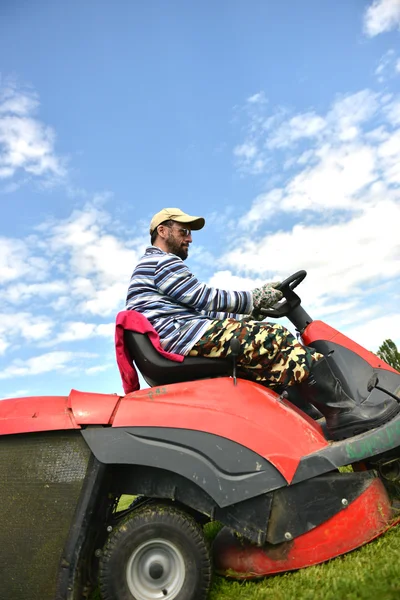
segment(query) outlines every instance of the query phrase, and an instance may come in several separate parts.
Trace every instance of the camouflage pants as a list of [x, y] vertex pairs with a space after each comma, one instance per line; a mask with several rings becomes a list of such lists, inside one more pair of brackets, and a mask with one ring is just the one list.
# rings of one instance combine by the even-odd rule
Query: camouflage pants
[[209, 327], [191, 350], [189, 355], [213, 358], [221, 358], [231, 355], [230, 341], [234, 336], [240, 341], [241, 349], [238, 359], [238, 373], [246, 377], [276, 388], [287, 387], [303, 381], [308, 378], [312, 364], [323, 356], [310, 348], [301, 345], [287, 329], [280, 325], [271, 323], [248, 320], [239, 321], [231, 317], [224, 320], [212, 320]]

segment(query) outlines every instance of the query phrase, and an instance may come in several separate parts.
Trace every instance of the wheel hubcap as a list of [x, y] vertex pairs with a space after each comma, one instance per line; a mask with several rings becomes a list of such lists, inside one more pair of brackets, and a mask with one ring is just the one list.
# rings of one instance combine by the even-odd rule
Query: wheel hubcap
[[169, 541], [162, 539], [155, 539], [143, 543], [134, 551], [128, 561], [126, 573], [127, 581], [130, 592], [136, 600], [174, 600], [182, 588], [185, 577], [185, 563], [181, 552], [177, 546]]

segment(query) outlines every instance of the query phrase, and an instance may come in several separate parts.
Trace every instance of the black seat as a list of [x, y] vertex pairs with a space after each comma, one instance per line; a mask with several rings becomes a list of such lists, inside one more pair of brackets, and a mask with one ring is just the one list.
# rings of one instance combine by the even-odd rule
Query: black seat
[[212, 359], [201, 357], [185, 357], [182, 362], [173, 361], [163, 357], [154, 347], [146, 334], [139, 333], [129, 330], [125, 330], [124, 337], [130, 356], [146, 381], [151, 386], [156, 386], [208, 378], [232, 375], [233, 365], [232, 359]]

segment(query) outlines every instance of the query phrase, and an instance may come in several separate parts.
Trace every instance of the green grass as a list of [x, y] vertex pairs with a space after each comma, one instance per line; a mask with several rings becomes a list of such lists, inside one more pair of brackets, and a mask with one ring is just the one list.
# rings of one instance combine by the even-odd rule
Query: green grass
[[[210, 600], [378, 600], [400, 600], [400, 524], [376, 540], [351, 553], [323, 564], [293, 572], [269, 577], [258, 581], [244, 582], [231, 581], [215, 575], [211, 588]], [[220, 529], [220, 524], [212, 523], [205, 527], [206, 535], [211, 541]], [[121, 500], [119, 507], [120, 511], [128, 506], [133, 498], [124, 496]], [[99, 594], [95, 593], [91, 600], [100, 600]]]
[[120, 498], [117, 508], [117, 511], [121, 511], [127, 509], [135, 498], [135, 496], [127, 495], [122, 495]]

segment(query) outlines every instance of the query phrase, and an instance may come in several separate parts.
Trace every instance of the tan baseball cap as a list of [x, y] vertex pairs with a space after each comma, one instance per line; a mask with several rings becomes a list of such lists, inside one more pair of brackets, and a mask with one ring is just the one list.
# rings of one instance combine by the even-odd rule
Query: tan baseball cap
[[197, 216], [192, 216], [185, 213], [179, 208], [164, 208], [153, 216], [150, 225], [150, 235], [157, 227], [159, 225], [165, 221], [169, 220], [173, 220], [179, 223], [185, 224], [189, 226], [193, 230], [199, 230], [203, 228], [205, 224], [205, 218]]

